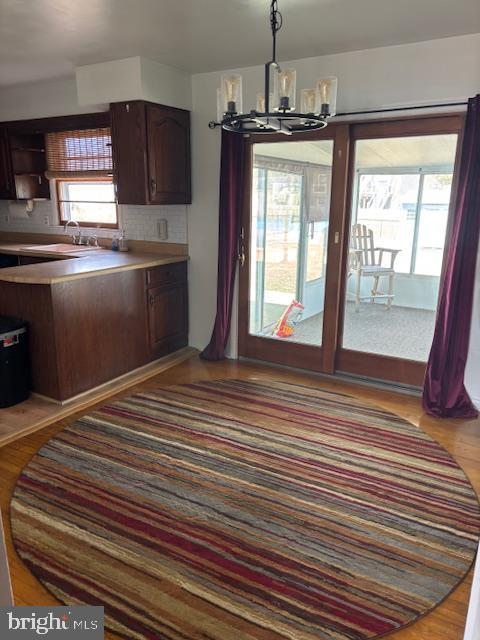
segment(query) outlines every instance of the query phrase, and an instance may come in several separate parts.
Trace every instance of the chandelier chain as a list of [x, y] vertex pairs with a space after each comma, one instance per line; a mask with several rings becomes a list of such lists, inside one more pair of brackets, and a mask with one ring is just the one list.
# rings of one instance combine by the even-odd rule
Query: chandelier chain
[[273, 44], [273, 49], [272, 60], [276, 63], [276, 35], [278, 31], [282, 28], [283, 20], [282, 14], [278, 9], [278, 0], [271, 0], [270, 17], [270, 21], [272, 34]]

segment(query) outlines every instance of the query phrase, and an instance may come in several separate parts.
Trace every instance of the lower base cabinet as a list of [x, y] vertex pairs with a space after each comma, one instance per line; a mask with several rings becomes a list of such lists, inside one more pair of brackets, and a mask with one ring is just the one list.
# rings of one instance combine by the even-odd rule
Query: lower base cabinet
[[150, 269], [125, 271], [72, 280], [49, 285], [0, 282], [0, 315], [18, 316], [29, 323], [33, 391], [59, 401], [65, 401], [77, 395], [151, 362], [188, 344], [188, 302], [187, 265], [186, 261]]
[[186, 263], [178, 263], [173, 265], [169, 265], [148, 270], [146, 274], [148, 330], [148, 335], [151, 352], [154, 357], [160, 357], [186, 346], [188, 342], [188, 302], [187, 269]]

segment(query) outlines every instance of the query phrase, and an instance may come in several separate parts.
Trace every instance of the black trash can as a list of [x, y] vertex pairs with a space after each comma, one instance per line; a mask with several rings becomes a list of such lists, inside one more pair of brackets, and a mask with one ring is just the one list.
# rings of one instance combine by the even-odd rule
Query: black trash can
[[31, 386], [28, 338], [28, 327], [26, 322], [12, 317], [0, 316], [0, 408], [5, 408], [19, 403], [28, 398]]

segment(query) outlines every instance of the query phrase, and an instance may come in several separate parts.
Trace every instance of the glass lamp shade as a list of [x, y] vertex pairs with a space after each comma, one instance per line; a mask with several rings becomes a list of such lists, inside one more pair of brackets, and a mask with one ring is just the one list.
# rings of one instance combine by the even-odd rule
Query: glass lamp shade
[[321, 115], [330, 116], [335, 115], [336, 111], [337, 93], [338, 79], [332, 76], [319, 80], [317, 84], [317, 102], [315, 112]]
[[263, 93], [259, 93], [257, 94], [256, 107], [256, 111], [260, 113], [264, 113], [266, 105], [265, 104], [265, 94]]
[[222, 90], [219, 88], [217, 88], [217, 94], [216, 92], [217, 100], [217, 122], [221, 122], [224, 116], [224, 106], [223, 101]]
[[317, 100], [317, 93], [316, 89], [303, 89], [301, 92], [301, 104], [300, 109], [302, 113], [308, 114], [312, 114], [316, 112]]
[[[263, 92], [257, 94], [256, 107], [256, 111], [260, 113], [266, 113], [265, 95]], [[274, 96], [272, 93], [270, 95], [269, 106], [270, 111], [273, 107], [273, 104]]]
[[278, 110], [295, 110], [296, 85], [296, 71], [293, 69], [286, 69], [274, 74], [274, 98], [275, 108]]
[[236, 113], [242, 113], [242, 76], [237, 74], [222, 75], [221, 86], [221, 99], [223, 112], [231, 114]]

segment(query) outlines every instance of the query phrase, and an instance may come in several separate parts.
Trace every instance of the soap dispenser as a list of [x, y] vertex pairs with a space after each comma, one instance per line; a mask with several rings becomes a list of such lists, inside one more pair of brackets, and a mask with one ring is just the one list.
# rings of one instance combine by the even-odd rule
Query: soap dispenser
[[129, 250], [128, 243], [125, 232], [125, 229], [123, 229], [120, 237], [118, 243], [119, 251], [123, 252], [127, 252]]

